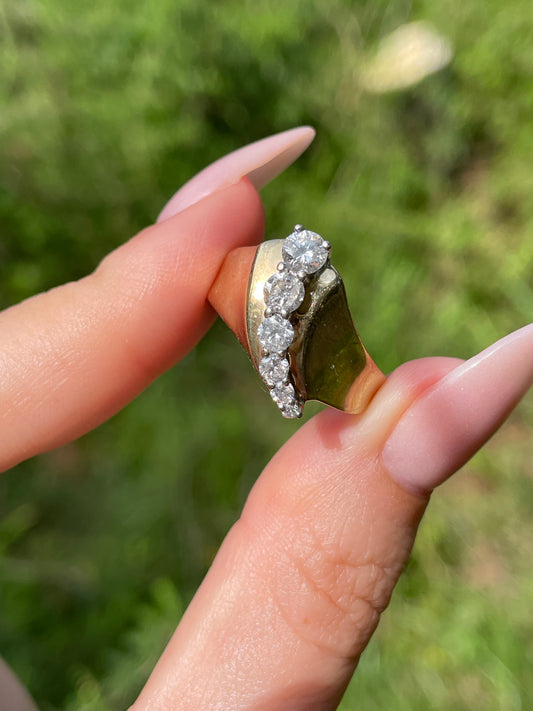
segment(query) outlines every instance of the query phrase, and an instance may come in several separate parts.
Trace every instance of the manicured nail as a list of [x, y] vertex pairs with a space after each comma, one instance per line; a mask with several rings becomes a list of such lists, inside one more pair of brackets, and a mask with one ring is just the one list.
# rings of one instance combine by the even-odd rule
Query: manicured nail
[[479, 354], [457, 367], [415, 401], [402, 416], [384, 446], [382, 459], [391, 476], [402, 486], [412, 491], [429, 491], [441, 483], [465, 463], [498, 428], [533, 383], [533, 323], [500, 340]]
[[214, 191], [238, 181], [246, 176], [258, 190], [282, 172], [296, 160], [311, 143], [315, 135], [314, 128], [303, 126], [279, 133], [247, 145], [221, 158], [203, 170], [184, 185], [169, 201], [159, 215], [158, 221], [166, 219], [190, 206]]

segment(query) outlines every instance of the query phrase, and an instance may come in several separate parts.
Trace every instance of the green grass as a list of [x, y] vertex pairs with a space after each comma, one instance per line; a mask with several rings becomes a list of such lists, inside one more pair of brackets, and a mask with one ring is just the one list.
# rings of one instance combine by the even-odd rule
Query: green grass
[[[466, 357], [533, 318], [532, 15], [528, 0], [417, 1], [265, 0], [224, 2], [155, 0], [132, 4], [123, 0], [7, 0], [0, 7], [0, 301], [4, 306], [92, 270], [105, 253], [150, 222], [178, 186], [213, 159], [249, 141], [304, 122], [317, 127], [317, 140], [299, 162], [263, 191], [269, 237], [284, 235], [299, 220], [332, 241], [360, 332], [379, 365], [389, 371], [404, 360], [436, 353]], [[69, 446], [21, 465], [0, 478], [0, 648], [44, 709], [123, 709], [140, 687], [265, 462], [296, 427], [280, 420], [231, 334], [219, 323], [193, 353], [108, 423]], [[410, 565], [343, 701], [342, 709], [522, 710], [533, 707], [532, 514], [533, 404], [531, 395], [489, 447], [435, 496], [421, 530]], [[428, 19], [453, 42], [455, 53], [451, 66], [406, 91], [378, 96], [362, 91], [359, 72], [381, 37], [410, 19]]]

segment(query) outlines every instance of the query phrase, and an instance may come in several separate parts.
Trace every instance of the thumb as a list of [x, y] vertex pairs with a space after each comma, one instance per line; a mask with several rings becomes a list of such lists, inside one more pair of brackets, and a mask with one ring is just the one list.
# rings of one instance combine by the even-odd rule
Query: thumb
[[[354, 417], [328, 409], [308, 422], [284, 446], [265, 469], [251, 493], [238, 523], [233, 527], [201, 587], [134, 707], [135, 711], [183, 709], [275, 709], [279, 711], [335, 708], [390, 596], [409, 555], [417, 528], [429, 497], [429, 486], [450, 476], [497, 427], [533, 379], [533, 325], [506, 338], [464, 364], [454, 359], [430, 358], [404, 364], [391, 375], [363, 414]], [[395, 452], [403, 466], [387, 466]], [[416, 452], [409, 468], [409, 452]]]

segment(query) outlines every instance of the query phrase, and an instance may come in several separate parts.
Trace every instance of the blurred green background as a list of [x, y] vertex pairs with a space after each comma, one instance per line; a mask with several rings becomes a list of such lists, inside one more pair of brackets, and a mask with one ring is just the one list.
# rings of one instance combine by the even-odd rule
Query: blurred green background
[[[285, 236], [296, 221], [302, 222], [332, 241], [361, 335], [377, 361], [386, 372], [404, 360], [435, 353], [468, 357], [502, 335], [533, 320], [533, 17], [530, 0], [316, 0], [208, 0], [1, 0], [0, 11], [0, 300], [2, 307], [92, 270], [108, 251], [152, 221], [169, 196], [194, 173], [219, 156], [250, 141], [299, 124], [312, 124], [319, 132], [308, 153], [263, 192], [269, 237]], [[23, 464], [0, 478], [0, 649], [44, 710], [122, 710], [137, 694], [265, 462], [296, 427], [280, 418], [232, 335], [219, 323], [195, 350], [112, 420], [75, 443]], [[411, 563], [343, 701], [342, 710], [520, 710], [533, 708], [533, 441], [533, 400], [530, 395], [488, 447], [435, 496], [420, 532]], [[445, 69], [393, 92], [373, 86], [381, 41], [399, 26], [425, 19], [454, 47], [451, 61]], [[397, 81], [403, 64], [389, 61], [389, 80]]]

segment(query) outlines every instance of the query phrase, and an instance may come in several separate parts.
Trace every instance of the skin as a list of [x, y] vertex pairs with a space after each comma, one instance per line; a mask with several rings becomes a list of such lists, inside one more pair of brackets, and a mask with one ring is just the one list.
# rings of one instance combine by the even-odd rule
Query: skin
[[[531, 383], [533, 330], [526, 327], [466, 363], [451, 358], [429, 358], [404, 364], [389, 376], [364, 413], [356, 417], [328, 409], [310, 420], [285, 444], [260, 475], [239, 518], [224, 541], [214, 563], [132, 710], [137, 711], [273, 709], [335, 709], [404, 567], [432, 489], [458, 468], [494, 431]], [[3, 469], [80, 436], [114, 414], [196, 344], [215, 318], [214, 305], [234, 331], [242, 336], [246, 264], [263, 233], [263, 210], [254, 186], [245, 178], [180, 206], [180, 211], [145, 230], [105, 258], [94, 274], [13, 306], [0, 315], [0, 414], [3, 434], [0, 457]], [[467, 433], [457, 423], [476, 420]], [[228, 276], [227, 264], [242, 265]]]

